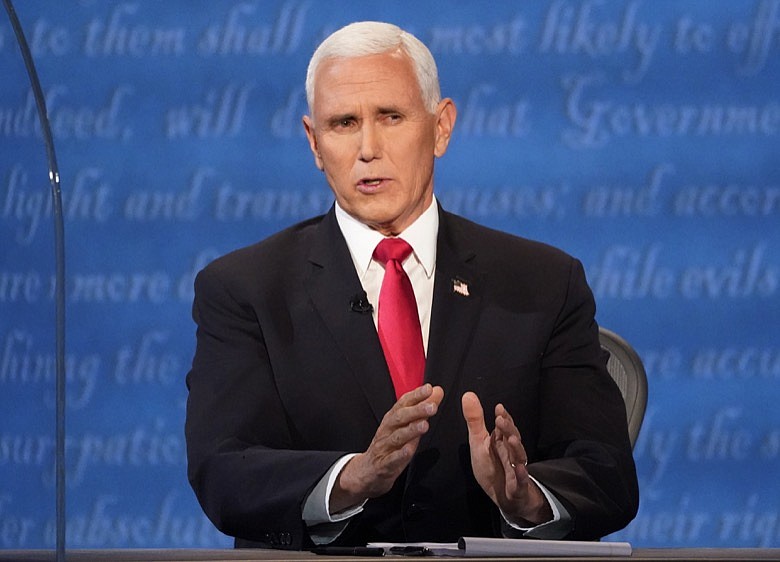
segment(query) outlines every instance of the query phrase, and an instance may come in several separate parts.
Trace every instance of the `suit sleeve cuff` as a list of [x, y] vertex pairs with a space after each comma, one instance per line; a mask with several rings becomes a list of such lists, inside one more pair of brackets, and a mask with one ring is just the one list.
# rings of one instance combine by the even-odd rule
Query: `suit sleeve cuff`
[[510, 521], [502, 510], [501, 514], [505, 523], [505, 534], [508, 536], [521, 536], [527, 538], [532, 538], [552, 540], [562, 539], [568, 535], [571, 530], [571, 516], [561, 502], [542, 484], [532, 476], [530, 476], [542, 492], [550, 506], [554, 516], [551, 520], [533, 527], [526, 527], [518, 525]]
[[326, 544], [336, 539], [346, 527], [350, 518], [362, 511], [364, 503], [334, 514], [329, 512], [329, 499], [338, 476], [345, 465], [356, 454], [348, 454], [337, 460], [314, 487], [304, 502], [302, 516], [309, 531], [310, 537], [315, 544]]

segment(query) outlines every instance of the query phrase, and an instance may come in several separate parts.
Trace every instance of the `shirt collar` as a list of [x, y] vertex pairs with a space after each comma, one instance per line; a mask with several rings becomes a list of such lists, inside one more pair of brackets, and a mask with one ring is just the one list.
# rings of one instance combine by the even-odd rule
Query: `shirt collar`
[[[439, 223], [438, 204], [434, 195], [431, 205], [408, 227], [397, 236], [410, 244], [417, 259], [425, 271], [426, 275], [429, 279], [434, 273], [436, 256], [436, 242]], [[383, 238], [382, 234], [370, 228], [347, 213], [336, 202], [335, 211], [337, 222], [344, 236], [358, 274], [362, 279], [369, 267], [375, 247]]]

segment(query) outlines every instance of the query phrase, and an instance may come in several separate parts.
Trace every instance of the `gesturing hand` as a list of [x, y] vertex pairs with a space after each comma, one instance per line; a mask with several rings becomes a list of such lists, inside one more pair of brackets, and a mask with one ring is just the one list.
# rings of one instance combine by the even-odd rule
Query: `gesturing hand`
[[513, 523], [537, 525], [552, 519], [552, 511], [540, 489], [530, 477], [526, 467], [527, 458], [520, 434], [509, 412], [499, 403], [495, 409], [495, 428], [492, 433], [488, 433], [480, 400], [473, 392], [466, 392], [462, 398], [462, 411], [468, 427], [470, 452], [472, 467], [476, 480], [491, 499]]
[[385, 415], [367, 450], [351, 459], [340, 473], [332, 492], [330, 500], [330, 511], [334, 513], [359, 504], [369, 498], [377, 497], [386, 493], [391, 489], [395, 481], [409, 463], [417, 448], [421, 436], [427, 432], [429, 427], [428, 419], [436, 413], [444, 395], [443, 389], [439, 386], [433, 387], [428, 383], [403, 395]]

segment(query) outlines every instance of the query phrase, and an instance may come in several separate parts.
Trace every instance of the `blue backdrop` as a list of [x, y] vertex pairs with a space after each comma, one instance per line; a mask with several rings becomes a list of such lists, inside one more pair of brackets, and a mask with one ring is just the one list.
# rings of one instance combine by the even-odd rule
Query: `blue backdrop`
[[[610, 1], [606, 0], [353, 2], [298, 0], [167, 1], [30, 0], [17, 3], [44, 87], [61, 169], [67, 232], [68, 546], [73, 547], [205, 547], [231, 544], [203, 516], [186, 481], [183, 432], [186, 374], [195, 342], [190, 313], [193, 274], [210, 259], [329, 208], [332, 198], [308, 151], [299, 118], [306, 111], [302, 84], [309, 55], [322, 36], [355, 19], [382, 19], [407, 27], [428, 44], [439, 62], [442, 88], [460, 107], [454, 142], [437, 167], [436, 189], [443, 207], [492, 226], [557, 245], [582, 259], [599, 304], [598, 321], [634, 343], [649, 371], [650, 399], [642, 433], [635, 450], [642, 490], [642, 507], [635, 522], [613, 537], [640, 546], [780, 546], [780, 99], [780, 0]], [[0, 549], [54, 546], [54, 413], [53, 244], [47, 168], [34, 102], [10, 25], [0, 16]]]

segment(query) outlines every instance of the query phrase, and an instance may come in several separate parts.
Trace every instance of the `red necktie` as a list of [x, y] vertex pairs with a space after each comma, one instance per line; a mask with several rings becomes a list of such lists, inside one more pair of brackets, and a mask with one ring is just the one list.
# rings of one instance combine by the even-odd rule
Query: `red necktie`
[[377, 245], [373, 255], [376, 260], [385, 264], [385, 273], [380, 292], [378, 311], [378, 333], [396, 393], [396, 397], [400, 398], [403, 394], [423, 384], [425, 360], [421, 331], [416, 301], [411, 283], [401, 264], [413, 249], [404, 240], [397, 238], [386, 238]]

